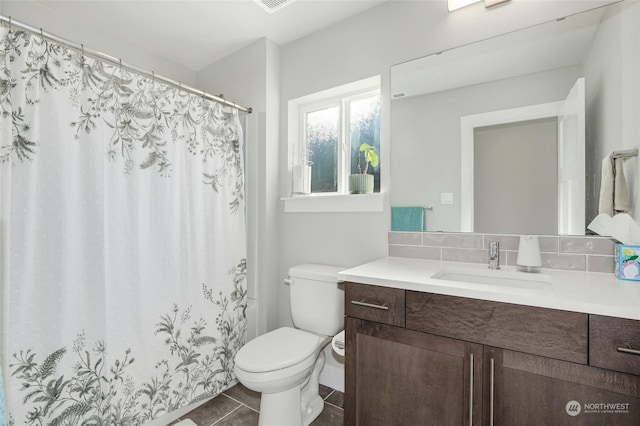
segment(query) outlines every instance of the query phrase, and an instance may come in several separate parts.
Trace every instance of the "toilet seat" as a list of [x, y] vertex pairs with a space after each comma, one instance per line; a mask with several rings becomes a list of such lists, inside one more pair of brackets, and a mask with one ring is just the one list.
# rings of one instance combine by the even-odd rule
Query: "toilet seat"
[[288, 327], [283, 327], [251, 340], [236, 354], [235, 361], [236, 366], [245, 372], [262, 373], [285, 369], [300, 363], [310, 358], [314, 360], [316, 352], [322, 339], [315, 334]]

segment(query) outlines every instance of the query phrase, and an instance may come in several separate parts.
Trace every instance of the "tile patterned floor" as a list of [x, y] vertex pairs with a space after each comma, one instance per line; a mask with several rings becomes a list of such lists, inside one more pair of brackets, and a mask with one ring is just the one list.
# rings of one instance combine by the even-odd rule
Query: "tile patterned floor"
[[[241, 384], [237, 384], [231, 388], [192, 411], [173, 423], [177, 423], [181, 420], [190, 419], [199, 426], [258, 426], [258, 416], [260, 404], [260, 394], [248, 389]], [[344, 394], [328, 387], [320, 385], [320, 394], [325, 401], [324, 409], [320, 416], [313, 422], [311, 426], [343, 426], [343, 416]]]

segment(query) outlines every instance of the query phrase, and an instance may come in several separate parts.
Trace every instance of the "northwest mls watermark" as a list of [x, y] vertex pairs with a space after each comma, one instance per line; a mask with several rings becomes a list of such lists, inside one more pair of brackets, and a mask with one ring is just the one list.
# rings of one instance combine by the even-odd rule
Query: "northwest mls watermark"
[[576, 416], [580, 414], [628, 414], [630, 411], [630, 403], [608, 402], [607, 403], [601, 402], [593, 402], [583, 403], [573, 400], [567, 403], [565, 408], [566, 412], [569, 416]]

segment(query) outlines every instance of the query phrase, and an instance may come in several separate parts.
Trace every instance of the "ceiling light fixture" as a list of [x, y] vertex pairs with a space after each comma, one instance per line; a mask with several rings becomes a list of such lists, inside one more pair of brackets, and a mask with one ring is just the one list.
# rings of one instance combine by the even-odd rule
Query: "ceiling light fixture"
[[478, 2], [482, 0], [448, 0], [448, 8], [449, 12], [465, 7]]
[[273, 13], [294, 2], [296, 0], [254, 0], [255, 4], [256, 3], [266, 11], [269, 13]]
[[[448, 0], [448, 8], [449, 12], [465, 7], [483, 0]], [[497, 5], [511, 0], [484, 0], [485, 9]]]
[[503, 3], [510, 1], [511, 0], [484, 0], [485, 8], [489, 8], [500, 4]]

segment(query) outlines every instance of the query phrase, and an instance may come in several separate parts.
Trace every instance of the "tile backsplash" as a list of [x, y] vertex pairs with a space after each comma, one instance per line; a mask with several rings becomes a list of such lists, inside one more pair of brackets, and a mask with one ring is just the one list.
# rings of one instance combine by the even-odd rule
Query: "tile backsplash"
[[[481, 234], [471, 233], [417, 232], [388, 232], [388, 255], [394, 257], [401, 257], [478, 263], [487, 263], [489, 242], [497, 240], [500, 244], [500, 264], [515, 266], [520, 235]], [[607, 238], [595, 236], [540, 236], [539, 241], [543, 268], [612, 273], [614, 269], [614, 242]]]

